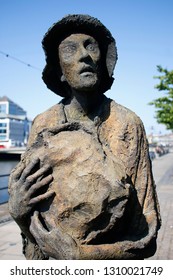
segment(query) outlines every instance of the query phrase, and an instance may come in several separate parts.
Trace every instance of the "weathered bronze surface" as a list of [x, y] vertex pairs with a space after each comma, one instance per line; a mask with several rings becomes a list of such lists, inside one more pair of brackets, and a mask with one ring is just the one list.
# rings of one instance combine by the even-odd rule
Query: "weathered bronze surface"
[[45, 51], [47, 64], [43, 72], [43, 79], [50, 90], [64, 97], [62, 101], [36, 117], [33, 123], [27, 149], [20, 162], [11, 174], [9, 184], [10, 199], [9, 203], [10, 213], [21, 229], [24, 243], [24, 253], [27, 259], [143, 259], [155, 254], [157, 234], [160, 225], [160, 217], [159, 208], [148, 151], [147, 140], [142, 122], [133, 112], [103, 95], [111, 87], [113, 80], [113, 72], [117, 57], [115, 42], [110, 32], [97, 19], [84, 15], [69, 15], [54, 25], [46, 34], [43, 40], [43, 47]]

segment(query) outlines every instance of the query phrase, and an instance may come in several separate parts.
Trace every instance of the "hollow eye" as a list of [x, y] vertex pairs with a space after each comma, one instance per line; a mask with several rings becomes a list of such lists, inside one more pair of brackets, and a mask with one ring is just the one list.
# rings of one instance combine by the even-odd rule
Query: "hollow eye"
[[67, 54], [72, 54], [76, 52], [76, 45], [74, 44], [68, 44], [64, 46], [63, 47], [63, 52]]
[[97, 52], [99, 49], [98, 44], [93, 42], [89, 42], [91, 43], [86, 44], [86, 46], [85, 46], [88, 51], [93, 52]]

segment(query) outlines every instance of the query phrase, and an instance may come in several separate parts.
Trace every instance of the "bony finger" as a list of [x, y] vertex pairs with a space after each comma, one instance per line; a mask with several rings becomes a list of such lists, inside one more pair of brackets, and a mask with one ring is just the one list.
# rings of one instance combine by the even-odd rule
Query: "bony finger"
[[39, 158], [36, 158], [32, 159], [32, 160], [23, 171], [23, 172], [20, 179], [23, 181], [27, 178], [25, 177], [28, 177], [33, 169], [39, 162]]
[[38, 211], [34, 211], [34, 213], [32, 217], [31, 218], [31, 222], [34, 224], [39, 221], [38, 214], [39, 216], [39, 212]]
[[46, 165], [37, 170], [36, 172], [29, 176], [28, 177], [27, 179], [31, 182], [36, 181], [38, 179], [40, 178], [38, 177], [44, 176], [50, 169], [51, 171], [51, 166], [48, 164], [46, 164]]
[[47, 185], [53, 180], [53, 176], [50, 174], [45, 177], [41, 178], [40, 179], [35, 185], [35, 187], [39, 188], [40, 187]]
[[53, 178], [52, 174], [49, 174], [49, 175], [41, 179], [40, 181], [42, 184], [43, 185], [50, 183], [53, 179]]
[[47, 219], [45, 216], [45, 219], [46, 225], [49, 231], [50, 232], [55, 229], [56, 229], [56, 224], [54, 219]]
[[49, 191], [43, 194], [33, 198], [29, 201], [28, 205], [31, 206], [36, 204], [42, 201], [51, 197], [55, 195], [55, 192], [53, 191]]
[[37, 244], [39, 240], [42, 240], [42, 231], [39, 226], [39, 220], [37, 221], [36, 217], [34, 217], [31, 219], [31, 223], [29, 228], [30, 232], [37, 242]]
[[34, 237], [35, 235], [35, 231], [37, 227], [36, 227], [38, 219], [38, 215], [36, 211], [35, 211], [32, 217], [31, 218], [31, 223], [29, 228], [31, 233], [33, 234]]
[[31, 224], [30, 228], [34, 233], [36, 229], [37, 233], [42, 226], [41, 223], [39, 219], [39, 212], [37, 211], [36, 210], [31, 218]]
[[48, 233], [47, 231], [43, 226], [39, 218], [39, 212], [37, 211], [35, 211], [33, 216], [31, 218], [31, 225], [30, 227], [33, 232], [38, 232], [40, 236], [44, 234], [44, 235]]
[[29, 185], [28, 188], [28, 192], [27, 190], [28, 196], [32, 197], [30, 196], [32, 195], [41, 188], [47, 186], [45, 185], [51, 184], [49, 183], [53, 180], [53, 176], [52, 175], [48, 175], [48, 176], [42, 179], [38, 182], [34, 184], [29, 188]]
[[9, 179], [9, 186], [12, 186], [10, 185], [14, 183], [12, 182], [17, 182], [20, 178], [23, 171], [25, 167], [24, 163], [21, 163], [17, 165], [11, 172]]

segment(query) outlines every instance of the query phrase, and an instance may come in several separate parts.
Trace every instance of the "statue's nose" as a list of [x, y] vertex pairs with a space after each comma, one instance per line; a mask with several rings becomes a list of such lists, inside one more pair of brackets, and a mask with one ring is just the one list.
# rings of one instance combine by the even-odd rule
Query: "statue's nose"
[[80, 59], [83, 59], [89, 57], [89, 56], [88, 52], [84, 46], [81, 46], [79, 52]]

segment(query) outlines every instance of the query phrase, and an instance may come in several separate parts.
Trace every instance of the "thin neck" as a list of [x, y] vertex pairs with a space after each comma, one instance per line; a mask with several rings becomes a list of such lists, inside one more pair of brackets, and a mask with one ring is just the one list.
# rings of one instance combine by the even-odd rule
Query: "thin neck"
[[76, 92], [74, 93], [73, 91], [73, 94], [70, 100], [68, 100], [68, 104], [66, 104], [66, 108], [68, 112], [68, 116], [71, 118], [77, 119], [81, 119], [85, 118], [94, 119], [98, 112], [101, 104], [102, 104], [104, 97], [104, 95], [95, 93], [87, 92], [80, 93]]

